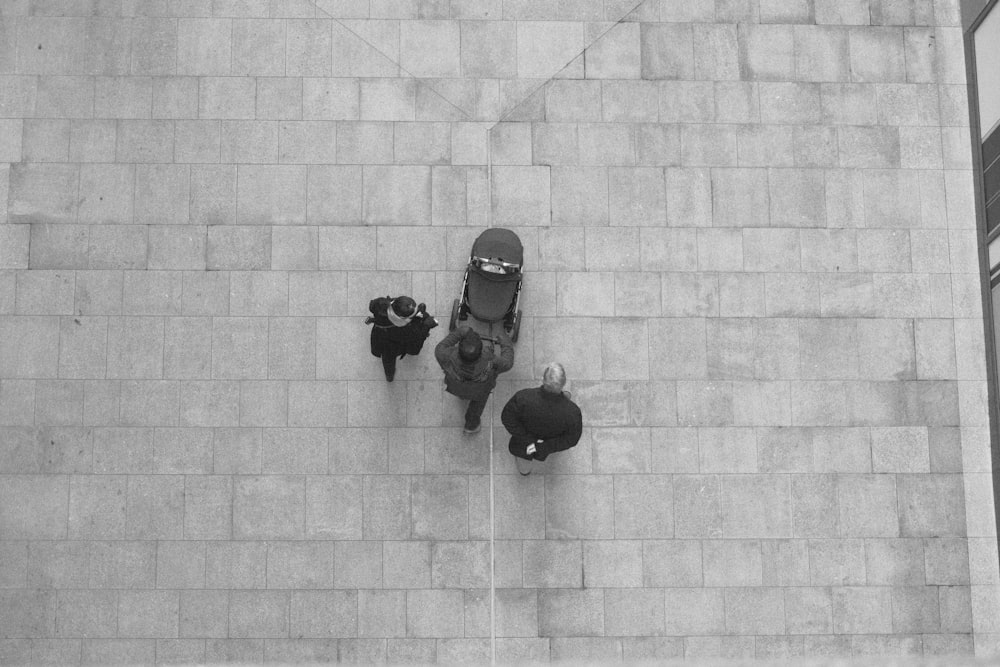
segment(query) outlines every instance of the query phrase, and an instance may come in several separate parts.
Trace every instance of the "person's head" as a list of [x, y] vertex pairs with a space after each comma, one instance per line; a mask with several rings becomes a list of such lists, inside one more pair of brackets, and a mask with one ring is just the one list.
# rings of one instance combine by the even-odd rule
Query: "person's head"
[[466, 330], [463, 337], [459, 343], [458, 350], [459, 358], [463, 361], [469, 363], [477, 361], [480, 357], [482, 353], [483, 346], [481, 338], [478, 333], [470, 328]]
[[562, 393], [567, 381], [565, 371], [562, 365], [556, 362], [552, 362], [547, 364], [543, 371], [542, 384], [542, 389], [547, 392], [557, 394]]
[[399, 296], [391, 301], [387, 314], [389, 319], [394, 326], [401, 327], [406, 326], [412, 319], [416, 311], [416, 302], [411, 298], [407, 296]]

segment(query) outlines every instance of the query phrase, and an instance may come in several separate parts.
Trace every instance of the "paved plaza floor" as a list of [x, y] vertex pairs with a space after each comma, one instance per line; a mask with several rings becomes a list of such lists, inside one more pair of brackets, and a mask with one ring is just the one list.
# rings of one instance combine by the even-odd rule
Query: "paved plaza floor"
[[[1000, 649], [1000, 570], [992, 496], [983, 329], [959, 0], [3, 0], [0, 4], [0, 330], [0, 664], [295, 662], [477, 663], [996, 654]], [[462, 435], [463, 403], [444, 392], [432, 348], [444, 335], [474, 238], [487, 226], [514, 228], [525, 245], [522, 326], [513, 370], [502, 375], [478, 436]], [[526, 478], [516, 473], [498, 411], [515, 390], [537, 385], [546, 362], [563, 362], [586, 425], [581, 443]], [[419, 356], [404, 358], [391, 385], [368, 348], [367, 303], [375, 296], [410, 294], [441, 320]]]

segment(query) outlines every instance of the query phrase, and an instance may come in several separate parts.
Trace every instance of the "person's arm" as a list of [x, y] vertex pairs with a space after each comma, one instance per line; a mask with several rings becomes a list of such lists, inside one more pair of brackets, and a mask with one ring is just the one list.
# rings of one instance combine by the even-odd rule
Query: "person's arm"
[[513, 343], [510, 337], [502, 328], [496, 337], [496, 341], [500, 344], [501, 350], [499, 357], [495, 357], [494, 364], [497, 374], [505, 372], [512, 368], [514, 361], [514, 352]]
[[536, 445], [537, 454], [537, 458], [544, 460], [549, 454], [566, 450], [575, 446], [579, 441], [582, 435], [582, 416], [578, 409], [575, 412], [575, 417], [569, 429], [560, 435], [546, 439]]
[[515, 394], [506, 404], [503, 409], [501, 415], [501, 422], [509, 433], [516, 438], [532, 440], [531, 435], [525, 427], [521, 415], [521, 402], [518, 394]]
[[444, 366], [448, 359], [450, 349], [459, 343], [464, 334], [464, 329], [457, 329], [451, 332], [435, 346], [435, 357], [440, 365]]

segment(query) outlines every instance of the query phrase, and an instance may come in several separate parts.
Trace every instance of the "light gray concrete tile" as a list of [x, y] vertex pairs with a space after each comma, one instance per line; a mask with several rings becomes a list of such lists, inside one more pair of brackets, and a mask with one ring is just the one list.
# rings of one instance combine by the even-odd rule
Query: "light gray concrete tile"
[[897, 512], [895, 479], [891, 476], [879, 475], [843, 475], [838, 478], [838, 497], [840, 508], [840, 523], [841, 535], [848, 537], [897, 537], [900, 533], [900, 523]]
[[930, 472], [929, 442], [927, 429], [922, 427], [877, 427], [872, 429], [872, 456], [873, 472], [894, 472], [907, 473]]
[[169, 120], [119, 120], [117, 126], [116, 160], [120, 162], [151, 163], [172, 163], [174, 150], [174, 122]]
[[739, 476], [725, 476], [722, 480], [723, 531], [727, 536], [740, 537], [791, 537], [790, 487], [788, 478], [769, 475], [760, 475], [744, 479]]
[[613, 168], [608, 171], [609, 207], [609, 223], [615, 226], [655, 226], [663, 223], [666, 218], [666, 197], [663, 173], [660, 169], [644, 168]]
[[[262, 463], [262, 433], [260, 429], [242, 428], [219, 428], [212, 431], [212, 461], [213, 471], [218, 474], [260, 474]], [[256, 385], [265, 383], [252, 383]]]
[[232, 53], [231, 74], [238, 76], [273, 76], [285, 73], [285, 53], [286, 39], [285, 22], [276, 20], [239, 19], [232, 21]]
[[347, 383], [327, 381], [291, 381], [288, 388], [289, 410], [288, 420], [289, 426], [326, 427], [346, 426], [347, 417]]
[[966, 557], [970, 552], [970, 548], [965, 540], [957, 538], [926, 538], [923, 543], [925, 582], [930, 585], [963, 585], [970, 582], [970, 560]]
[[327, 470], [328, 456], [327, 434], [325, 429], [264, 429], [262, 445], [262, 469], [264, 474], [301, 474], [312, 473]]
[[[415, 81], [406, 79], [361, 79], [360, 84], [360, 119], [367, 121], [415, 121], [416, 92], [417, 88]], [[382, 65], [382, 58], [377, 58], [378, 65]], [[335, 57], [334, 62], [336, 67], [337, 60]]]
[[888, 127], [874, 127], [844, 126], [838, 128], [838, 139], [840, 147], [840, 163], [842, 167], [879, 168], [896, 168], [900, 162], [900, 149], [898, 128]]
[[[485, 541], [471, 541], [467, 542], [436, 542], [431, 545], [431, 585], [436, 588], [447, 588], [482, 589], [489, 585], [489, 543]], [[467, 635], [471, 628], [466, 627]]]
[[405, 21], [400, 23], [399, 46], [399, 62], [401, 67], [413, 76], [420, 77], [454, 77], [460, 75], [460, 38], [459, 23], [452, 21]]
[[865, 543], [867, 580], [870, 585], [921, 586], [925, 583], [923, 541], [918, 539], [866, 539]]
[[[330, 450], [330, 472], [337, 474], [377, 474], [386, 472], [388, 461], [388, 428], [337, 428], [329, 431]], [[396, 447], [398, 443], [394, 442], [392, 446]]]
[[117, 475], [96, 477], [76, 476], [70, 479], [68, 507], [68, 538], [73, 539], [123, 539], [125, 535], [126, 507], [126, 477]]
[[116, 381], [95, 381], [85, 381], [84, 410], [84, 423], [88, 425], [115, 425], [119, 423], [120, 407], [120, 383]]
[[158, 588], [194, 589], [204, 588], [205, 584], [206, 562], [206, 548], [205, 543], [185, 541], [159, 541], [157, 545], [157, 561], [156, 572]]
[[664, 592], [658, 589], [643, 589], [639, 590], [621, 589], [612, 589], [605, 592], [605, 631], [611, 635], [644, 636], [656, 636], [664, 630]]
[[39, 271], [19, 271], [13, 274], [16, 279], [14, 313], [21, 315], [55, 315], [62, 314], [69, 315], [73, 313], [73, 307], [75, 280], [73, 273], [68, 271]]
[[604, 596], [602, 592], [590, 590], [553, 589], [541, 591], [538, 598], [538, 633], [544, 637], [583, 637], [603, 634], [604, 625]]
[[[145, 243], [137, 243], [139, 252], [148, 247], [148, 255], [137, 257], [131, 261], [145, 263], [150, 270], [180, 269], [204, 270], [206, 266], [206, 246], [207, 232], [204, 227], [195, 227], [164, 225], [162, 226], [149, 226]], [[96, 243], [96, 236], [91, 234], [91, 242]], [[131, 266], [122, 266], [122, 268], [136, 268]], [[95, 257], [92, 252], [92, 262]], [[95, 232], [101, 228], [95, 228]]]
[[505, 226], [520, 226], [524, 225], [547, 226], [551, 216], [549, 167], [533, 167], [509, 166], [492, 169], [493, 186], [491, 203], [495, 224]]
[[267, 371], [267, 321], [254, 318], [214, 318], [213, 323], [213, 358], [212, 373], [214, 377], [222, 379], [265, 379]]
[[468, 511], [469, 503], [468, 480], [450, 475], [415, 477], [412, 483], [410, 501], [412, 520], [412, 536], [422, 539], [465, 539], [468, 535]]
[[[218, 163], [221, 159], [221, 122], [217, 120], [177, 120], [175, 124], [175, 135], [174, 154], [176, 159], [192, 163]], [[192, 184], [193, 192], [197, 192], [203, 197], [212, 192], [196, 180]], [[202, 174], [211, 173], [206, 168], [197, 168], [194, 173]], [[235, 170], [226, 166], [225, 171], [232, 172], [233, 181], [235, 181]], [[195, 199], [191, 198], [192, 214], [196, 212]], [[198, 111], [194, 111], [189, 114], [195, 116]]]
[[636, 161], [635, 140], [634, 133], [630, 125], [601, 123], [579, 123], [578, 128], [579, 160], [581, 165], [607, 166], [626, 165], [634, 165]]
[[900, 531], [903, 536], [965, 536], [965, 509], [962, 501], [961, 482], [957, 475], [943, 474], [931, 475], [897, 475]]
[[196, 316], [228, 315], [229, 303], [229, 272], [216, 272], [185, 272], [182, 276], [182, 314]]
[[68, 160], [73, 125], [69, 119], [29, 119], [24, 122], [18, 122], [17, 126], [11, 125], [12, 121], [5, 121], [5, 151], [13, 162], [21, 161], [22, 155], [25, 162], [63, 162]]
[[153, 461], [153, 429], [149, 428], [97, 428], [94, 432], [94, 472], [111, 474], [130, 473], [151, 473]]
[[878, 27], [864, 28], [849, 31], [850, 60], [852, 80], [862, 82], [889, 82], [905, 80], [904, 40], [902, 28]]
[[279, 638], [288, 636], [289, 628], [289, 593], [282, 591], [231, 591], [229, 603], [229, 633], [232, 638], [250, 637]]
[[177, 73], [206, 76], [217, 75], [228, 75], [230, 71], [232, 48], [232, 23], [231, 19], [187, 18], [180, 18], [177, 24]]
[[350, 589], [378, 588], [382, 587], [382, 543], [377, 541], [355, 541], [339, 541], [334, 543], [335, 551], [334, 587]]
[[672, 484], [669, 476], [616, 476], [614, 493], [615, 505], [615, 536], [623, 538], [666, 538], [673, 537], [673, 521], [674, 509], [672, 499]]
[[56, 611], [57, 634], [62, 637], [107, 637], [115, 635], [117, 631], [117, 614], [118, 594], [113, 591], [104, 591], [68, 590], [59, 592]]
[[268, 376], [273, 379], [310, 379], [316, 376], [316, 328], [314, 318], [273, 318], [269, 319], [268, 350]]
[[[61, 269], [84, 268], [88, 265], [89, 228], [71, 225], [49, 224], [32, 224], [29, 240], [28, 266], [33, 269]], [[13, 310], [13, 295], [10, 310]], [[9, 274], [12, 280], [16, 274]]]
[[306, 171], [304, 166], [296, 165], [240, 165], [237, 191], [237, 219], [241, 224], [254, 225], [280, 224], [285, 225], [305, 224], [306, 218]]
[[[268, 588], [285, 589], [325, 589], [333, 587], [334, 575], [334, 542], [270, 542], [267, 546], [267, 566], [266, 575]], [[307, 594], [295, 593], [293, 597], [293, 620], [298, 615], [294, 606], [296, 600], [313, 597]], [[320, 608], [315, 616], [322, 617], [323, 603], [317, 600], [311, 604], [305, 601], [304, 607], [308, 609], [317, 603]], [[303, 636], [313, 636], [313, 632], [308, 632]], [[321, 623], [312, 627], [322, 627]]]
[[596, 476], [585, 479], [564, 479], [548, 475], [545, 482], [546, 488], [546, 535], [557, 539], [576, 538], [598, 539], [611, 537], [613, 532], [614, 514], [612, 502], [613, 490], [612, 478], [608, 476]]
[[585, 59], [585, 77], [589, 79], [639, 79], [642, 73], [642, 62], [640, 24], [633, 22], [619, 22], [606, 29], [603, 25], [587, 26], [585, 38], [588, 43]]
[[179, 422], [179, 387], [177, 382], [161, 380], [126, 380], [121, 384], [121, 424], [128, 426], [176, 426]]
[[329, 76], [331, 72], [332, 38], [331, 23], [320, 18], [315, 19], [294, 19], [285, 22], [285, 74], [289, 76]]
[[585, 47], [583, 25], [568, 21], [541, 21], [517, 23], [517, 70], [520, 78], [549, 78], [567, 69], [580, 75], [571, 78], [582, 78], [582, 58], [578, 64], [570, 64]]
[[288, 476], [239, 477], [234, 481], [233, 498], [233, 535], [238, 539], [283, 539], [300, 537], [304, 534], [305, 520], [305, 479]]
[[880, 633], [889, 634], [892, 630], [892, 613], [890, 589], [886, 588], [841, 587], [833, 589], [833, 625], [835, 633], [849, 634]]
[[212, 323], [209, 317], [173, 317], [164, 319], [163, 344], [163, 374], [165, 378], [188, 379], [206, 379], [210, 376], [212, 357]]
[[401, 476], [365, 476], [364, 484], [363, 536], [367, 539], [406, 539], [410, 537], [411, 529], [411, 486], [409, 478]]
[[801, 124], [818, 123], [821, 118], [820, 86], [816, 83], [760, 82], [759, 87], [760, 113], [762, 122], [767, 123]]
[[799, 80], [829, 82], [850, 80], [849, 39], [850, 32], [844, 28], [819, 25], [803, 25], [794, 27], [793, 32], [795, 48], [795, 75]]
[[[206, 585], [211, 588], [222, 588], [245, 589], [264, 588], [266, 579], [267, 545], [262, 542], [208, 542], [206, 548]], [[201, 605], [217, 602], [210, 600], [201, 600]], [[214, 627], [217, 623], [212, 623], [207, 627]], [[215, 636], [198, 634], [193, 636]]]
[[643, 587], [644, 542], [619, 540], [613, 541], [587, 541], [583, 543], [583, 579], [586, 585], [591, 587], [624, 588]]
[[860, 539], [818, 539], [809, 541], [810, 575], [813, 586], [822, 585], [840, 586], [847, 585], [862, 585], [866, 583], [866, 565], [864, 541]]
[[183, 282], [181, 271], [128, 271], [123, 274], [123, 313], [127, 315], [176, 315], [180, 313]]
[[383, 544], [381, 562], [384, 575], [383, 580], [384, 586], [409, 589], [429, 588], [431, 584], [431, 574], [432, 560], [431, 543], [422, 541], [388, 541]]
[[[219, 162], [261, 163], [276, 162], [280, 156], [284, 162], [286, 152], [279, 155], [278, 144], [285, 145], [279, 136], [279, 123], [271, 121], [232, 120], [223, 120], [219, 127]], [[254, 113], [253, 102], [253, 88], [245, 93], [250, 95], [249, 99], [245, 100], [244, 105], [249, 105], [249, 109], [241, 112], [229, 112], [225, 110], [202, 112], [208, 117], [215, 115], [223, 117], [252, 118]], [[219, 94], [224, 97], [230, 95], [229, 91], [223, 91]], [[286, 143], [294, 145], [294, 140]], [[297, 160], [287, 160], [292, 163]]]
[[[219, 225], [236, 223], [237, 195], [237, 169], [231, 165], [207, 166], [192, 166], [190, 176], [190, 222], [198, 224]], [[209, 268], [217, 268], [212, 266], [212, 239], [222, 236], [216, 232], [225, 231], [227, 236], [239, 233], [239, 229], [221, 228], [210, 228], [209, 233]]]
[[[659, 104], [661, 87], [652, 81], [611, 80], [602, 82], [601, 89], [602, 96], [601, 101], [602, 120], [612, 122], [629, 122], [656, 123], [660, 118]], [[642, 129], [652, 135], [654, 126], [648, 125]], [[642, 139], [637, 138], [637, 150], [642, 150]], [[677, 134], [675, 131], [663, 135], [676, 138]]]
[[822, 167], [826, 168], [838, 166], [839, 161], [837, 132], [835, 127], [817, 125], [795, 126], [792, 135], [793, 141], [794, 163], [796, 167], [815, 168]]
[[[198, 101], [198, 79], [194, 77], [187, 77], [159, 75], [153, 78], [152, 97], [152, 117], [157, 118], [164, 118], [179, 119], [192, 118], [197, 115]], [[172, 72], [173, 63], [169, 64]]]
[[365, 166], [363, 177], [364, 207], [363, 216], [366, 224], [400, 224], [419, 225], [430, 224], [431, 202], [431, 181], [429, 168], [416, 166], [398, 167]]
[[795, 149], [794, 134], [788, 132], [786, 127], [777, 125], [744, 125], [739, 128], [737, 139], [738, 162], [741, 167], [760, 167], [764, 166], [781, 167], [788, 167], [793, 166]]
[[[94, 94], [94, 81], [92, 77], [72, 76], [41, 76], [33, 89], [24, 90], [20, 93], [35, 102], [35, 115], [44, 118], [89, 118], [93, 116]], [[23, 104], [28, 100], [23, 98], [16, 103]]]
[[661, 315], [661, 279], [659, 275], [634, 272], [616, 273], [615, 280], [615, 311], [616, 315], [627, 317], [657, 316]]
[[131, 542], [114, 541], [112, 542], [92, 542], [89, 570], [89, 588], [134, 589], [152, 589], [155, 585], [155, 567], [156, 561], [155, 542], [149, 541]]
[[[291, 593], [290, 608], [289, 631], [292, 637], [300, 637], [313, 638], [352, 637], [356, 634], [358, 625], [358, 591], [295, 591]], [[332, 651], [332, 655], [336, 657], [337, 651], [335, 645], [319, 644], [325, 652]], [[270, 650], [275, 642], [267, 641], [267, 649]]]
[[405, 591], [377, 590], [359, 590], [358, 595], [358, 635], [362, 637], [402, 637], [406, 635], [406, 623], [407, 603]]
[[691, 79], [694, 71], [694, 59], [693, 36], [691, 26], [683, 23], [641, 24], [640, 42], [641, 46], [641, 78], [646, 79]]
[[725, 619], [727, 632], [741, 634], [780, 635], [785, 633], [784, 589], [767, 587], [765, 588], [730, 588], [725, 590]]
[[177, 636], [179, 624], [179, 597], [177, 591], [121, 591], [118, 597], [118, 633], [120, 637], [167, 638]]
[[408, 636], [417, 637], [434, 637], [443, 638], [456, 636], [463, 626], [463, 614], [464, 596], [461, 591], [443, 590], [412, 590], [406, 592], [406, 631]]
[[715, 634], [723, 632], [725, 624], [725, 611], [723, 590], [713, 589], [669, 588], [665, 590], [666, 615], [665, 620], [665, 635]]
[[[700, 238], [703, 234], [690, 229], [658, 229], [643, 227], [639, 230], [640, 268], [644, 271], [693, 271], [699, 268], [699, 255], [703, 245], [706, 256], [712, 249], [707, 240], [703, 243]], [[721, 248], [715, 253], [734, 255], [732, 245], [739, 239], [738, 235], [726, 233], [724, 238], [713, 238]], [[721, 236], [713, 231], [705, 236]]]
[[[735, 166], [737, 159], [737, 130], [734, 126], [703, 124], [684, 124], [681, 129], [681, 164], [687, 167], [712, 166]], [[668, 179], [668, 193], [671, 186]]]
[[178, 475], [129, 476], [126, 509], [126, 533], [129, 539], [179, 539], [183, 536], [184, 498], [184, 478]]
[[106, 370], [108, 322], [106, 317], [78, 317], [76, 318], [64, 318], [60, 321], [59, 352], [59, 376], [66, 378], [96, 378], [103, 377]]
[[70, 426], [82, 424], [83, 410], [83, 382], [76, 380], [41, 380], [35, 383], [35, 425], [57, 425]]
[[551, 170], [551, 206], [552, 224], [557, 225], [572, 225], [595, 226], [607, 225], [609, 220], [608, 187], [608, 173], [606, 169], [595, 167], [556, 167]]
[[263, 662], [264, 654], [264, 639], [207, 639], [206, 644], [206, 657], [208, 662], [227, 662], [231, 663], [252, 662]]
[[792, 527], [793, 533], [796, 537], [835, 537], [838, 533], [838, 514], [836, 510], [838, 503], [836, 478], [830, 475], [793, 475], [791, 479]]
[[[135, 186], [134, 221], [143, 224], [180, 224], [188, 222], [190, 195], [189, 170], [187, 165], [148, 164], [135, 166]], [[177, 255], [169, 254], [167, 258], [176, 259]], [[181, 266], [172, 266], [168, 268], [188, 268]], [[151, 241], [155, 234], [150, 233]]]

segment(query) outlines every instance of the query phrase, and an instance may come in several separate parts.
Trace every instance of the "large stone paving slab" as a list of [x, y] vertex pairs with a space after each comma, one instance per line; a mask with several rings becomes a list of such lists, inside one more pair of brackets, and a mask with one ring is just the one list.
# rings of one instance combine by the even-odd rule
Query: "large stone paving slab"
[[[962, 36], [957, 2], [773, 1], [290, 0], [90, 3], [15, 0], [0, 12], [0, 283], [0, 662], [515, 662], [993, 654], [1000, 645], [1000, 602]], [[513, 228], [525, 243], [524, 317], [513, 370], [501, 377], [481, 435], [461, 435], [462, 403], [443, 391], [431, 348], [446, 331], [436, 328], [420, 356], [404, 358], [392, 385], [369, 354], [366, 303], [375, 296], [410, 294], [446, 322], [475, 236], [490, 225]], [[581, 443], [527, 478], [516, 475], [498, 417], [503, 402], [554, 359], [564, 363], [586, 423]]]

